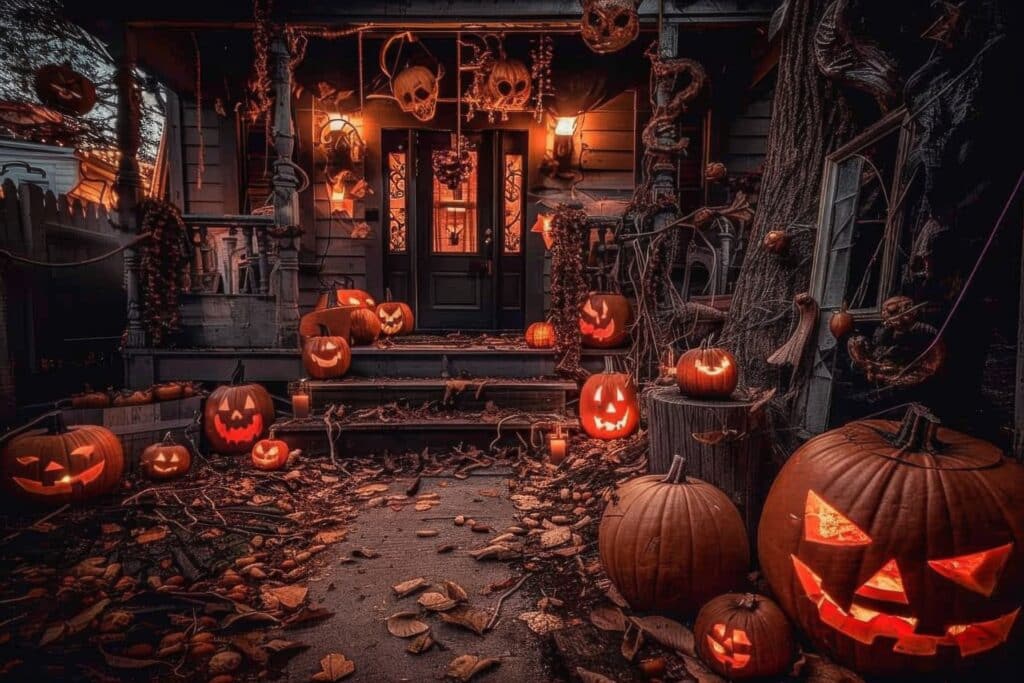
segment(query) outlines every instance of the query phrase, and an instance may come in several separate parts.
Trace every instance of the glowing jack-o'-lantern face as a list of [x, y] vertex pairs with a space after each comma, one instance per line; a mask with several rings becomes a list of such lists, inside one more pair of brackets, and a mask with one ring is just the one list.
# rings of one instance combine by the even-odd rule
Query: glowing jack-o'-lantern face
[[624, 373], [605, 372], [593, 375], [584, 383], [580, 395], [580, 419], [584, 431], [593, 438], [609, 440], [621, 438], [629, 435], [636, 429], [639, 419], [639, 409], [635, 388], [629, 376]]
[[251, 455], [254, 467], [261, 470], [270, 471], [281, 469], [287, 462], [289, 455], [289, 448], [286, 442], [274, 439], [267, 439], [257, 442], [253, 448]]
[[706, 639], [712, 655], [717, 661], [725, 665], [730, 669], [736, 670], [745, 668], [751, 661], [751, 643], [745, 631], [736, 628], [730, 629], [723, 623], [717, 623], [712, 629], [712, 634], [707, 635]]
[[703, 347], [688, 350], [680, 358], [676, 368], [676, 378], [681, 391], [685, 395], [697, 398], [728, 398], [736, 388], [738, 381], [738, 370], [736, 361], [733, 355], [724, 349], [702, 346]]
[[591, 348], [612, 348], [620, 346], [626, 339], [628, 326], [632, 316], [631, 307], [628, 300], [620, 294], [602, 293], [591, 293], [581, 306], [579, 324], [583, 346]]
[[351, 351], [348, 343], [343, 337], [326, 335], [309, 338], [305, 343], [302, 355], [304, 365], [310, 377], [318, 379], [324, 379], [342, 377], [347, 371], [351, 362]]
[[[350, 288], [337, 288], [335, 292], [337, 304], [341, 306], [355, 306], [366, 309], [372, 310], [376, 307], [376, 302], [370, 294], [363, 290]], [[318, 298], [314, 310], [323, 310], [329, 307], [329, 293], [322, 293]]]
[[924, 408], [913, 406], [902, 423], [883, 420], [859, 420], [810, 440], [793, 454], [777, 476], [762, 512], [758, 543], [761, 566], [782, 607], [816, 643], [842, 663], [862, 673], [897, 676], [945, 670], [974, 663], [1009, 640], [1024, 601], [1024, 507], [1013, 501], [1024, 500], [1024, 467], [1004, 460], [998, 447], [939, 425]]
[[204, 410], [204, 431], [214, 451], [221, 453], [243, 453], [249, 451], [257, 440], [262, 437], [274, 419], [274, 410], [272, 400], [268, 392], [262, 386], [254, 384], [245, 384], [236, 386], [221, 386], [213, 391], [206, 402]]
[[140, 466], [149, 478], [159, 480], [176, 478], [185, 474], [189, 470], [191, 463], [191, 454], [186, 447], [173, 443], [169, 437], [162, 442], [154, 444], [146, 448], [140, 457]]
[[377, 314], [381, 324], [381, 331], [386, 336], [391, 336], [411, 333], [414, 327], [413, 311], [406, 303], [387, 301], [377, 306]]
[[694, 631], [698, 653], [712, 670], [733, 680], [775, 678], [789, 670], [794, 650], [792, 630], [782, 610], [768, 598], [750, 593], [743, 594], [729, 593], [714, 598], [702, 607], [695, 622]]

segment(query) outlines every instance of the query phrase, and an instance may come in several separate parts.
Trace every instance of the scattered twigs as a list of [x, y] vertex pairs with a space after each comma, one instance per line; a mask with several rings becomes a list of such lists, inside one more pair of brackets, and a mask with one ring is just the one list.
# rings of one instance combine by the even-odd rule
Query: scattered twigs
[[483, 630], [486, 632], [492, 629], [498, 620], [504, 601], [518, 590], [532, 574], [526, 573], [511, 587], [499, 596], [491, 616], [487, 624]]
[[13, 532], [0, 540], [0, 545], [5, 544], [17, 537], [25, 531], [32, 529], [49, 521], [66, 511], [71, 505], [66, 504], [45, 515], [31, 524]]

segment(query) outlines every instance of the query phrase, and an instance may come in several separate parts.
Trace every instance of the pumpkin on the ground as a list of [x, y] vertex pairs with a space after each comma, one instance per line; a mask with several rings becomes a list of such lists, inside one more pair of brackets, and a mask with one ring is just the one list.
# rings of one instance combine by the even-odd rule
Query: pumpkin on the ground
[[582, 345], [589, 348], [613, 348], [621, 346], [626, 339], [629, 324], [632, 320], [632, 308], [627, 298], [621, 294], [593, 292], [589, 294], [580, 309], [579, 327], [580, 327]]
[[387, 290], [385, 302], [378, 305], [376, 311], [381, 324], [382, 335], [391, 336], [413, 333], [414, 328], [414, 315], [411, 308], [407, 303], [392, 301], [390, 290]]
[[324, 329], [324, 334], [306, 339], [303, 346], [302, 355], [303, 364], [309, 376], [315, 379], [332, 379], [342, 377], [349, 369], [351, 362], [351, 350], [345, 337], [329, 335]]
[[525, 340], [528, 347], [538, 349], [543, 349], [552, 348], [555, 344], [555, 331], [553, 325], [549, 322], [544, 321], [532, 323], [525, 332]]
[[749, 593], [730, 593], [712, 599], [699, 611], [694, 627], [695, 645], [702, 660], [715, 672], [732, 680], [774, 677], [780, 676], [789, 670], [794, 652], [794, 641], [791, 627], [785, 615], [777, 605], [766, 597]]
[[360, 308], [350, 312], [350, 336], [353, 345], [363, 345], [370, 344], [378, 339], [381, 333], [381, 323], [375, 311], [370, 309]]
[[819, 647], [859, 673], [905, 677], [927, 672], [945, 672], [993, 654], [1008, 641], [1024, 601], [1024, 466], [1005, 460], [999, 448], [987, 442], [944, 427], [923, 406], [913, 405], [900, 422], [877, 419], [855, 421], [807, 441], [789, 459], [776, 477], [765, 503], [758, 532], [760, 565], [782, 608]]
[[261, 440], [256, 443], [252, 449], [251, 456], [254, 467], [260, 470], [269, 471], [279, 470], [286, 464], [290, 451], [287, 442], [272, 437]]
[[726, 349], [703, 345], [697, 348], [691, 349], [682, 354], [676, 367], [676, 379], [682, 393], [687, 396], [695, 398], [728, 398], [737, 387], [739, 375], [735, 357]]
[[267, 431], [276, 416], [271, 396], [263, 386], [255, 383], [244, 384], [244, 367], [240, 361], [234, 372], [231, 384], [217, 387], [207, 398], [204, 408], [204, 432], [214, 452], [222, 453], [246, 453]]
[[169, 431], [161, 442], [153, 444], [144, 449], [140, 457], [140, 467], [149, 479], [162, 480], [177, 478], [184, 475], [189, 471], [191, 463], [191, 453], [186, 446], [175, 443]]
[[676, 456], [667, 475], [649, 475], [633, 479], [619, 487], [604, 513], [599, 528], [598, 546], [601, 562], [610, 579], [633, 609], [665, 611], [685, 616], [693, 614], [712, 597], [741, 586], [749, 566], [749, 548], [744, 523], [736, 507], [725, 493], [709, 483], [685, 476], [685, 459]]
[[27, 431], [11, 438], [0, 455], [4, 484], [19, 497], [38, 503], [55, 506], [73, 502], [82, 502], [113, 491], [120, 481], [124, 468], [124, 454], [121, 442], [116, 435], [104, 427], [89, 425], [66, 426], [60, 412], [54, 412], [35, 422], [49, 422], [47, 428]]
[[579, 412], [582, 429], [592, 438], [611, 440], [626, 437], [635, 431], [639, 423], [639, 405], [635, 386], [629, 374], [614, 372], [610, 358], [605, 358], [605, 372], [595, 374], [588, 378], [581, 389], [579, 400]]

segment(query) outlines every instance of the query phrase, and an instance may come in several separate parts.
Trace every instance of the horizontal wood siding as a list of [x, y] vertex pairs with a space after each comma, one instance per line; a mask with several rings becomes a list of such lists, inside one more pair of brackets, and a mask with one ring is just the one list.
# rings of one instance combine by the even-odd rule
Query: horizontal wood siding
[[581, 119], [575, 142], [580, 167], [585, 175], [578, 187], [590, 193], [606, 198], [628, 198], [632, 194], [634, 186], [635, 149], [636, 141], [635, 116], [636, 96], [634, 91], [627, 91], [610, 100], [598, 108], [585, 114]]
[[754, 173], [759, 172], [767, 151], [767, 140], [770, 121], [774, 88], [770, 86], [754, 93], [752, 98], [734, 119], [728, 123], [723, 143], [723, 161], [730, 171], [737, 173]]
[[198, 129], [195, 102], [189, 101], [182, 103], [182, 135], [184, 166], [185, 213], [218, 214], [236, 214], [239, 210], [237, 184], [236, 145], [234, 137], [234, 117], [221, 117], [212, 109], [204, 105], [201, 118], [202, 132]]

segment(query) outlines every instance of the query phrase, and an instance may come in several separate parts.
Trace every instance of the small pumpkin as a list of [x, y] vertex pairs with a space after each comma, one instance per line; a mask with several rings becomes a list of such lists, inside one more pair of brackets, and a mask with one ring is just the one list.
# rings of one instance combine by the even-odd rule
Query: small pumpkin
[[240, 360], [236, 367], [230, 384], [218, 386], [208, 397], [204, 406], [204, 432], [214, 452], [232, 454], [249, 452], [252, 447], [266, 432], [274, 420], [275, 412], [272, 398], [263, 386], [255, 383], [244, 383], [244, 366]]
[[791, 240], [790, 234], [784, 230], [780, 229], [767, 231], [762, 243], [764, 249], [770, 253], [782, 256], [788, 253]]
[[691, 615], [712, 597], [742, 585], [749, 566], [749, 545], [743, 521], [736, 507], [725, 493], [707, 482], [685, 476], [685, 459], [676, 455], [667, 475], [651, 475], [635, 478], [622, 485], [602, 516], [598, 541], [601, 562], [609, 577], [634, 610], [655, 610]]
[[854, 320], [853, 315], [848, 312], [847, 304], [844, 300], [839, 310], [833, 313], [829, 320], [829, 329], [834, 338], [838, 340], [850, 334], [854, 328]]
[[381, 333], [381, 322], [374, 310], [364, 308], [360, 308], [350, 312], [350, 336], [353, 345], [365, 345], [370, 344], [377, 340]]
[[414, 313], [407, 303], [392, 301], [390, 290], [386, 290], [385, 302], [378, 305], [376, 311], [381, 324], [382, 334], [386, 336], [409, 334], [414, 330]]
[[[66, 426], [62, 414], [58, 411], [44, 416], [19, 429], [17, 434], [6, 435], [9, 439], [0, 456], [0, 466], [5, 486], [20, 498], [36, 503], [55, 506], [89, 500], [113, 491], [120, 481], [124, 470], [124, 454], [122, 444], [116, 435], [104, 427], [89, 425]], [[31, 429], [45, 422], [47, 428]]]
[[191, 464], [191, 453], [188, 448], [174, 441], [171, 432], [168, 432], [162, 441], [151, 445], [144, 449], [140, 457], [140, 467], [148, 478], [155, 480], [164, 480], [176, 478], [184, 475], [189, 471]]
[[123, 390], [117, 393], [112, 401], [112, 405], [117, 407], [124, 406], [132, 406], [149, 404], [153, 402], [153, 394], [151, 389], [145, 390]]
[[794, 640], [791, 627], [784, 613], [775, 603], [766, 597], [753, 594], [730, 593], [713, 598], [698, 613], [694, 627], [695, 646], [702, 660], [715, 672], [731, 680], [778, 677], [788, 671], [794, 654]]
[[254, 446], [251, 453], [252, 462], [255, 468], [265, 471], [273, 471], [281, 469], [287, 462], [290, 453], [290, 449], [287, 443], [275, 438], [271, 434], [271, 438], [260, 440]]
[[550, 322], [544, 321], [532, 323], [527, 329], [525, 333], [525, 340], [528, 348], [543, 349], [553, 348], [555, 344], [556, 334], [553, 326]]
[[324, 330], [320, 336], [311, 337], [305, 340], [302, 352], [302, 360], [308, 375], [315, 379], [330, 379], [342, 377], [349, 369], [351, 362], [351, 351], [348, 342], [344, 337], [330, 335]]
[[621, 346], [626, 339], [629, 325], [632, 320], [632, 308], [627, 298], [621, 294], [592, 292], [581, 306], [579, 322], [582, 345], [589, 348], [615, 348]]
[[154, 398], [158, 401], [163, 401], [174, 400], [182, 398], [184, 393], [184, 387], [182, 383], [178, 382], [171, 382], [154, 385], [151, 390]]
[[356, 306], [371, 310], [375, 309], [376, 303], [372, 296], [364, 290], [354, 288], [352, 279], [345, 277], [340, 286], [337, 282], [327, 291], [320, 294], [313, 310], [322, 310], [336, 306]]
[[735, 357], [725, 349], [705, 344], [697, 348], [689, 350], [682, 354], [676, 367], [676, 380], [681, 391], [684, 395], [696, 398], [725, 399], [730, 396], [738, 384], [738, 370]]
[[605, 372], [595, 374], [587, 379], [580, 391], [579, 406], [580, 419], [583, 430], [592, 438], [610, 440], [626, 437], [635, 431], [639, 423], [639, 407], [635, 385], [628, 374], [615, 372], [610, 357], [605, 357]]
[[111, 398], [108, 393], [99, 391], [93, 391], [90, 387], [86, 386], [83, 393], [71, 395], [71, 406], [74, 408], [105, 408], [111, 406]]

